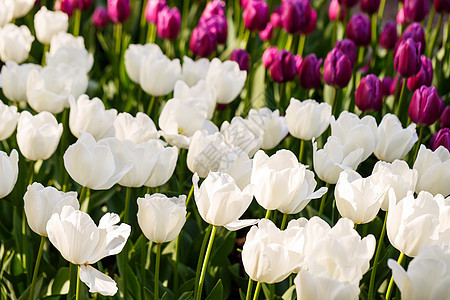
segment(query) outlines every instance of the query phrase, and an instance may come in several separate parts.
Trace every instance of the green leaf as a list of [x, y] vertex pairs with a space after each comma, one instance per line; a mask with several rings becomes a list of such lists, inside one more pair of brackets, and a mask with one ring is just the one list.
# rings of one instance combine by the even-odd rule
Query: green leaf
[[206, 300], [210, 300], [223, 299], [223, 289], [222, 280], [219, 279], [219, 280], [211, 292], [206, 299]]
[[[34, 294], [32, 299], [38, 299], [40, 294], [41, 294], [41, 290], [43, 282], [43, 275], [41, 275], [37, 278], [35, 286]], [[18, 299], [19, 300], [28, 300], [30, 296], [31, 284], [30, 285]]]
[[193, 292], [191, 291], [187, 292], [185, 292], [177, 299], [180, 300], [189, 300], [193, 299]]
[[[51, 295], [55, 294], [67, 294], [69, 290], [70, 282], [70, 275], [69, 268], [67, 267], [61, 267], [57, 272], [54, 278], [51, 282], [49, 286], [49, 291], [51, 291]], [[47, 295], [50, 295], [48, 292]]]
[[184, 294], [188, 292], [193, 292], [195, 283], [195, 278], [191, 278], [193, 279], [190, 279], [185, 282], [180, 286], [179, 291], [180, 294]]
[[281, 298], [284, 300], [289, 300], [293, 299], [293, 295], [296, 287], [294, 286], [296, 285], [292, 285], [291, 287], [287, 289], [285, 293], [283, 294]]

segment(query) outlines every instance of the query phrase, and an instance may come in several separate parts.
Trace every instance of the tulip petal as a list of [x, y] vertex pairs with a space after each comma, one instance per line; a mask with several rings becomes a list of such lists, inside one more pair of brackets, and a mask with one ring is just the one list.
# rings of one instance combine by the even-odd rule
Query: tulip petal
[[231, 231], [236, 231], [245, 227], [251, 226], [257, 224], [259, 221], [259, 219], [247, 219], [243, 220], [237, 220], [225, 225], [224, 227], [228, 230]]
[[80, 280], [84, 282], [89, 288], [89, 292], [93, 293], [97, 292], [105, 296], [111, 296], [115, 295], [118, 289], [115, 281], [105, 274], [88, 265], [81, 265], [79, 270], [79, 274]]

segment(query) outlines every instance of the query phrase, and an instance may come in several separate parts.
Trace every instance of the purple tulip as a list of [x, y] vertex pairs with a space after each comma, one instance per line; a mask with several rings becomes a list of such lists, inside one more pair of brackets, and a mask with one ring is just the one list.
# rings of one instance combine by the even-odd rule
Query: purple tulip
[[362, 14], [353, 15], [348, 24], [346, 30], [348, 38], [354, 41], [357, 46], [366, 46], [370, 44], [371, 38], [371, 26], [370, 21], [366, 15]]
[[145, 13], [146, 20], [150, 23], [157, 24], [158, 13], [165, 7], [166, 7], [166, 0], [149, 0], [147, 3]]
[[276, 82], [287, 82], [292, 80], [295, 76], [297, 72], [294, 55], [290, 52], [284, 49], [283, 49], [278, 52], [273, 61], [270, 65], [269, 68], [272, 79]]
[[227, 38], [227, 23], [226, 18], [222, 17], [218, 15], [214, 15], [208, 18], [201, 18], [199, 22], [199, 26], [203, 27], [208, 29], [208, 31], [214, 38], [217, 44], [223, 44], [226, 42]]
[[108, 0], [107, 3], [107, 9], [110, 20], [114, 23], [123, 23], [127, 20], [129, 16], [131, 11], [130, 4], [129, 0]]
[[437, 120], [440, 115], [441, 111], [441, 105], [442, 100], [440, 99], [434, 86], [429, 87], [423, 86], [414, 92], [414, 93], [409, 106], [409, 114], [411, 121], [417, 124], [422, 125], [428, 126], [432, 124]]
[[320, 66], [322, 62], [322, 59], [318, 60], [315, 54], [310, 54], [304, 58], [299, 68], [298, 72], [299, 82], [302, 88], [307, 89], [318, 89], [321, 85], [321, 81]]
[[350, 59], [352, 66], [353, 68], [353, 66], [356, 61], [356, 46], [354, 42], [352, 40], [348, 39], [343, 39], [345, 40], [337, 41], [336, 43], [334, 47], [334, 48], [338, 49], [348, 56], [349, 60]]
[[272, 37], [273, 30], [273, 26], [271, 22], [268, 22], [266, 28], [263, 30], [259, 32], [259, 36], [262, 41], [270, 41]]
[[283, 27], [287, 32], [291, 34], [298, 33], [304, 29], [308, 26], [311, 15], [311, 8], [309, 0], [282, 0], [281, 13], [281, 18]]
[[396, 22], [401, 25], [403, 25], [405, 22], [404, 10], [403, 7], [398, 11], [396, 18]]
[[297, 75], [300, 69], [300, 67], [302, 63], [303, 59], [301, 55], [297, 54], [298, 55], [294, 55], [295, 63], [297, 73]]
[[433, 77], [433, 68], [431, 60], [426, 57], [427, 56], [421, 55], [420, 59], [422, 64], [420, 70], [416, 75], [409, 78], [408, 77], [407, 84], [408, 88], [412, 91], [414, 91], [422, 86], [422, 85], [429, 86], [431, 85]]
[[382, 81], [381, 80], [381, 85], [383, 96], [388, 96], [392, 94], [391, 92], [391, 88], [393, 81], [394, 80], [390, 77], [384, 77]]
[[347, 86], [352, 74], [352, 68], [350, 59], [343, 52], [338, 49], [334, 48], [328, 54], [324, 62], [324, 68], [323, 75], [325, 83], [331, 86], [336, 87], [342, 88]]
[[443, 146], [444, 147], [448, 150], [450, 151], [450, 129], [448, 128], [442, 128], [444, 129], [440, 129], [437, 133], [435, 133], [430, 141], [429, 147], [430, 147], [432, 151], [435, 151], [439, 146]]
[[216, 39], [214, 35], [209, 32], [208, 28], [201, 26], [196, 26], [192, 32], [189, 45], [191, 50], [195, 56], [206, 57], [210, 55], [215, 51], [216, 43]]
[[426, 18], [424, 17], [428, 14], [429, 10], [429, 0], [405, 0], [404, 3], [403, 7], [404, 11], [405, 19], [412, 21], [420, 22]]
[[94, 0], [69, 0], [70, 4], [74, 10], [75, 9], [86, 10], [92, 5], [93, 1]]
[[55, 2], [55, 7], [54, 5], [55, 11], [60, 10], [65, 13], [70, 17], [68, 18], [72, 17], [74, 9], [74, 8], [72, 5], [70, 0], [63, 0]]
[[162, 38], [172, 40], [176, 38], [180, 30], [181, 26], [181, 17], [178, 8], [174, 6], [171, 10], [167, 5], [158, 13], [157, 24], [157, 34]]
[[269, 46], [264, 52], [262, 56], [262, 62], [266, 69], [268, 69], [274, 60], [278, 52], [277, 48], [274, 46]]
[[109, 17], [106, 8], [102, 7], [97, 7], [94, 11], [92, 17], [92, 21], [95, 27], [96, 26], [98, 28], [103, 28], [107, 26], [109, 22]]
[[269, 20], [269, 7], [267, 3], [263, 0], [250, 0], [245, 8], [243, 12], [243, 17], [244, 23], [246, 28], [252, 31], [259, 31], [264, 30]]
[[381, 109], [382, 105], [382, 94], [381, 82], [378, 77], [372, 74], [369, 74], [361, 79], [360, 83], [355, 93], [355, 103], [358, 108], [362, 111], [377, 111]]
[[209, 2], [208, 2], [203, 12], [202, 13], [201, 18], [209, 18], [214, 15], [218, 15], [225, 18], [226, 17], [225, 13], [225, 9], [226, 5], [224, 1], [218, 0], [214, 0]]
[[412, 77], [418, 73], [421, 67], [420, 52], [420, 43], [415, 42], [411, 37], [401, 42], [395, 54], [394, 59], [394, 67], [397, 73], [406, 78]]
[[360, 5], [361, 11], [362, 11], [370, 15], [371, 15], [377, 12], [379, 8], [380, 2], [380, 0], [361, 0]]
[[[401, 91], [401, 87], [403, 83], [403, 78], [400, 76], [395, 76], [393, 79], [390, 89], [390, 94], [395, 96], [397, 97], [399, 96]], [[396, 91], [397, 87], [397, 85], [399, 85], [399, 89], [397, 90], [397, 94], [395, 95]]]
[[426, 47], [425, 32], [423, 28], [420, 24], [421, 23], [414, 22], [409, 25], [405, 30], [397, 41], [394, 52], [394, 55], [400, 43], [408, 38], [413, 38], [416, 42], [420, 42], [421, 46], [421, 53], [423, 54], [425, 47]]
[[230, 58], [231, 61], [234, 61], [238, 63], [240, 70], [244, 70], [248, 72], [249, 71], [250, 57], [247, 51], [243, 49], [236, 49], [232, 51]]
[[306, 28], [305, 28], [300, 31], [302, 34], [307, 35], [311, 33], [316, 29], [317, 17], [317, 12], [313, 9], [311, 9], [311, 13], [310, 15], [309, 22]]
[[351, 7], [357, 4], [358, 0], [339, 0], [339, 3], [342, 4], [347, 7]]
[[442, 14], [445, 13], [450, 13], [450, 0], [434, 0], [433, 4], [436, 11], [437, 12]]
[[277, 6], [274, 11], [270, 16], [270, 23], [272, 23], [272, 26], [276, 28], [282, 27], [281, 14], [281, 6]]
[[380, 46], [384, 48], [390, 50], [394, 49], [395, 46], [398, 38], [396, 22], [387, 22], [383, 28], [383, 29], [380, 35]]
[[[339, 17], [340, 21], [343, 21], [345, 17], [345, 14], [346, 10], [345, 6], [341, 5], [338, 0], [332, 0], [330, 3], [329, 9], [328, 11], [329, 19], [333, 21], [336, 20], [336, 19], [339, 13]], [[339, 12], [340, 9], [340, 14]]]
[[440, 117], [440, 127], [443, 128], [450, 128], [450, 105], [447, 105], [443, 110]]

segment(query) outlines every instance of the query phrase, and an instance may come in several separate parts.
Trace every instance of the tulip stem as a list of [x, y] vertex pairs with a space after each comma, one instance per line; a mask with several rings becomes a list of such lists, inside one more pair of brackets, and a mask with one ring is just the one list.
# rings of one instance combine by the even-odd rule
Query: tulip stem
[[81, 17], [81, 10], [79, 9], [75, 9], [74, 14], [74, 21], [73, 26], [74, 24], [73, 30], [73, 34], [75, 37], [79, 36], [80, 29]]
[[200, 277], [199, 284], [197, 292], [195, 299], [200, 300], [201, 299], [202, 291], [203, 286], [206, 272], [213, 244], [217, 228], [218, 227], [213, 225], [209, 241], [208, 246], [205, 257], [204, 259]]
[[258, 282], [256, 287], [254, 295], [253, 300], [257, 300], [259, 297], [259, 293], [261, 288], [261, 284], [262, 283]]
[[192, 184], [192, 185], [189, 192], [188, 196], [186, 200], [186, 207], [188, 206], [189, 202], [192, 197], [194, 189], [194, 184]]
[[122, 30], [122, 24], [120, 23], [116, 23], [118, 24], [114, 24], [114, 29], [115, 47], [115, 52], [116, 60], [120, 61], [121, 49]]
[[154, 295], [154, 299], [157, 300], [159, 299], [159, 282], [160, 264], [161, 248], [162, 244], [161, 243], [157, 243], [156, 246], [156, 255], [155, 270]]
[[297, 53], [301, 56], [303, 56], [303, 53], [306, 39], [306, 35], [304, 34], [300, 34], [300, 37], [298, 47], [298, 51]]
[[430, 37], [432, 22], [433, 21], [435, 12], [434, 5], [432, 5], [429, 15], [426, 28], [426, 38], [428, 38], [429, 39]]
[[339, 90], [338, 88], [334, 88], [334, 91], [332, 103], [332, 107], [333, 115], [336, 116], [337, 116], [338, 110], [337, 108], [338, 104], [338, 98]]
[[155, 96], [152, 95], [149, 105], [147, 109], [147, 114], [151, 119], [151, 115], [152, 109], [154, 105], [155, 100]]
[[[324, 209], [325, 203], [328, 193], [325, 193], [322, 197], [319, 209], [318, 217], [321, 217], [323, 213]], [[329, 190], [330, 183], [327, 182], [326, 185], [327, 190]]]
[[41, 61], [41, 65], [44, 66], [45, 66], [46, 62], [46, 54], [49, 50], [49, 44], [45, 44], [43, 50]]
[[284, 230], [286, 227], [288, 214], [287, 213], [283, 213], [283, 216], [281, 225], [280, 230]]
[[78, 265], [77, 268], [77, 277], [76, 294], [76, 300], [77, 300], [81, 299], [79, 298], [80, 290], [80, 265]]
[[384, 11], [386, 0], [381, 0], [378, 12], [378, 17], [381, 21], [382, 20], [384, 13]]
[[197, 266], [196, 271], [195, 282], [194, 291], [194, 295], [196, 295], [198, 288], [199, 281], [202, 264], [204, 257], [207, 244], [210, 234], [212, 227], [213, 226], [209, 225], [205, 232], [200, 251]]
[[156, 35], [156, 25], [151, 23], [148, 24], [147, 34], [147, 38], [146, 42], [149, 43], [154, 43]]
[[341, 5], [343, 4], [340, 4], [338, 9], [338, 13], [333, 23], [333, 31], [331, 40], [332, 42], [331, 47], [334, 47], [335, 44], [338, 39], [338, 28], [340, 20], [340, 17], [342, 12]]
[[443, 19], [443, 14], [440, 14], [439, 16], [438, 23], [431, 37], [431, 42], [429, 42], [428, 52], [428, 56], [431, 60], [433, 52], [436, 42], [438, 34], [439, 35]]
[[270, 218], [272, 211], [273, 210], [267, 210], [265, 217], [265, 219], [270, 219]]
[[386, 231], [386, 224], [387, 220], [388, 212], [386, 211], [384, 220], [377, 247], [374, 260], [372, 269], [371, 274], [369, 288], [368, 296], [368, 300], [372, 300], [373, 298], [375, 283], [376, 274], [377, 270], [379, 257], [381, 252], [382, 245], [384, 244], [383, 242]]
[[45, 242], [46, 238], [43, 236], [41, 236], [40, 244], [34, 270], [32, 280], [29, 297], [30, 300], [35, 299], [34, 294], [35, 287], [36, 283], [36, 280], [39, 268]]
[[286, 42], [285, 47], [286, 50], [291, 51], [291, 49], [293, 42], [293, 34], [288, 34]]
[[298, 159], [300, 163], [302, 163], [304, 154], [305, 143], [304, 140], [300, 140], [300, 146]]
[[399, 100], [397, 104], [396, 114], [400, 121], [403, 121], [401, 116], [403, 115], [403, 107], [404, 97], [407, 80], [408, 79], [404, 78], [402, 84], [401, 91], [399, 96]]
[[127, 187], [126, 190], [125, 204], [123, 220], [124, 220], [123, 222], [128, 224], [129, 222], [129, 210], [131, 195], [131, 187]]
[[419, 125], [420, 129], [419, 130], [419, 137], [415, 147], [414, 154], [412, 162], [413, 165], [417, 157], [420, 146], [423, 136], [424, 126]]
[[[388, 300], [390, 299], [392, 292], [394, 284], [394, 276], [392, 275], [390, 280], [386, 294], [386, 295], [385, 299]], [[400, 254], [398, 260], [397, 259], [398, 264], [401, 264], [404, 258], [404, 253], [400, 252]]]
[[26, 181], [28, 185], [31, 185], [33, 181], [34, 173], [34, 169], [35, 161], [31, 161], [30, 164], [29, 170], [28, 177], [27, 181]]
[[246, 300], [250, 300], [253, 287], [253, 280], [249, 277], [247, 290], [246, 295]]
[[142, 0], [142, 4], [140, 20], [139, 25], [139, 43], [141, 43], [142, 44], [144, 42], [145, 34], [146, 16], [145, 15], [147, 3], [147, 0]]

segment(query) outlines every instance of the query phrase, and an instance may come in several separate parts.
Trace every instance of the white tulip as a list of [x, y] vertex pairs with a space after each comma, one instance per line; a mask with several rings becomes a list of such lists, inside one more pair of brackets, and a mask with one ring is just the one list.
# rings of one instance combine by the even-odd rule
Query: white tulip
[[62, 68], [64, 69], [69, 68], [75, 70], [80, 69], [79, 71], [87, 74], [91, 69], [93, 65], [93, 55], [91, 54], [84, 48], [65, 46], [59, 48], [53, 53], [47, 53], [46, 58], [46, 62], [48, 66], [52, 66], [58, 68]]
[[240, 93], [244, 86], [246, 79], [247, 75], [247, 71], [241, 71], [237, 62], [228, 60], [222, 63], [218, 58], [214, 58], [210, 63], [206, 78], [206, 82], [214, 87], [216, 91], [217, 95], [217, 102], [223, 104], [227, 104], [233, 101]]
[[160, 143], [155, 143], [158, 149], [158, 153], [154, 155], [157, 157], [156, 163], [150, 176], [144, 185], [148, 187], [158, 187], [166, 183], [170, 178], [173, 174], [175, 169], [178, 157], [178, 147], [165, 147]]
[[129, 140], [137, 144], [159, 138], [160, 136], [152, 119], [147, 115], [141, 112], [137, 112], [136, 117], [134, 117], [128, 113], [124, 112], [118, 114], [114, 121], [115, 137], [121, 140]]
[[63, 31], [56, 34], [51, 38], [49, 55], [54, 55], [59, 49], [64, 47], [77, 48], [85, 49], [84, 37], [80, 36], [76, 37], [69, 33]]
[[263, 107], [258, 111], [251, 108], [247, 119], [258, 127], [263, 129], [262, 142], [261, 148], [267, 150], [275, 148], [288, 134], [288, 129], [286, 123], [285, 117], [280, 117], [278, 109], [272, 112], [268, 107]]
[[139, 76], [139, 82], [143, 90], [147, 93], [153, 96], [163, 96], [173, 91], [176, 82], [181, 76], [181, 67], [179, 59], [170, 60], [169, 58], [164, 55], [155, 55], [151, 56], [142, 57]]
[[15, 4], [14, 0], [0, 0], [0, 27], [2, 27], [11, 22], [14, 17], [15, 5]]
[[4, 95], [10, 100], [16, 102], [21, 102], [25, 103], [27, 100], [26, 90], [27, 84], [27, 80], [29, 73], [33, 70], [39, 71], [42, 67], [36, 64], [25, 64], [19, 65], [13, 61], [9, 61], [2, 67], [1, 71], [2, 89]]
[[68, 28], [68, 15], [61, 11], [50, 11], [43, 5], [40, 10], [35, 14], [34, 19], [34, 25], [36, 32], [36, 36], [40, 43], [45, 44], [50, 44], [52, 37], [62, 31], [66, 32]]
[[256, 124], [239, 116], [234, 116], [230, 124], [228, 121], [224, 121], [221, 126], [220, 131], [224, 137], [226, 143], [239, 147], [241, 149], [251, 157], [259, 150], [262, 144], [262, 139], [264, 132], [263, 128], [260, 127]]
[[147, 44], [143, 45], [137, 44], [130, 44], [124, 55], [125, 63], [125, 67], [128, 75], [133, 82], [137, 83], [141, 82], [139, 81], [142, 63], [142, 58], [149, 56], [162, 56], [164, 55], [161, 50], [157, 44]]
[[210, 63], [209, 59], [201, 58], [195, 61], [185, 55], [183, 58], [182, 73], [182, 79], [187, 85], [191, 87], [195, 85], [202, 79], [206, 79]]
[[27, 26], [23, 25], [19, 27], [14, 24], [7, 24], [0, 29], [0, 59], [4, 62], [9, 61], [13, 61], [17, 63], [21, 63], [27, 59], [29, 55], [31, 49], [31, 45], [34, 40], [34, 36], [32, 36], [30, 31]]
[[13, 133], [16, 128], [18, 120], [20, 115], [17, 111], [17, 107], [15, 106], [11, 106], [5, 105], [1, 100], [0, 102], [0, 141], [4, 140], [10, 137]]
[[0, 199], [6, 197], [13, 189], [16, 183], [18, 175], [18, 162], [19, 158], [18, 153], [14, 148], [9, 156], [4, 152], [0, 150]]
[[207, 119], [211, 119], [213, 115], [216, 105], [216, 93], [214, 88], [207, 84], [205, 80], [202, 79], [194, 85], [190, 87], [183, 81], [179, 80], [175, 83], [174, 92], [174, 98], [180, 99], [183, 102], [189, 102], [190, 100], [194, 100], [204, 104], [206, 108], [207, 114]]
[[25, 16], [34, 6], [36, 1], [34, 0], [14, 0], [15, 4], [14, 14], [14, 18], [20, 18]]

